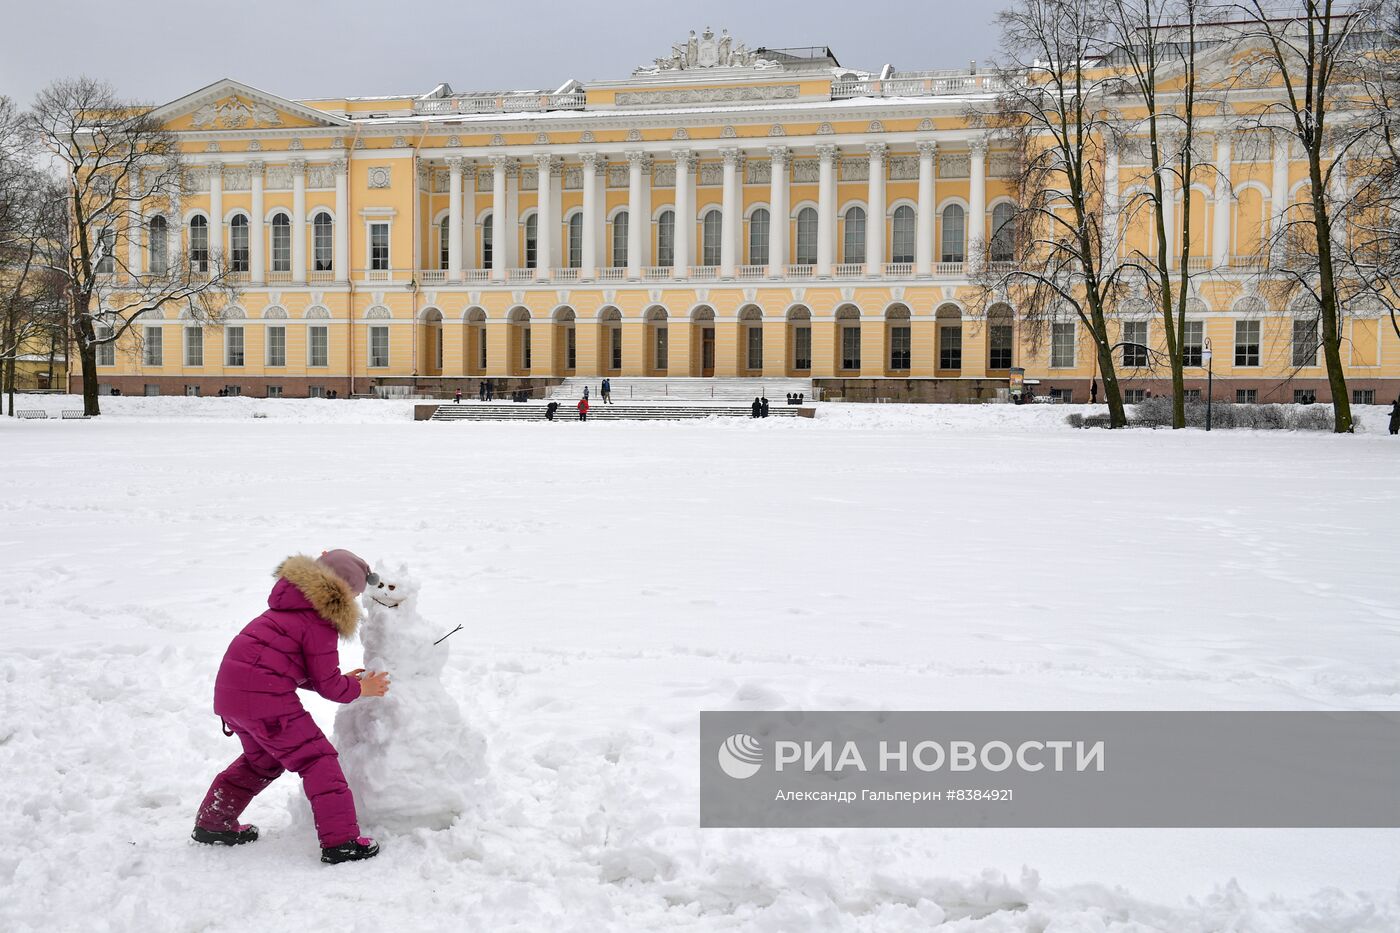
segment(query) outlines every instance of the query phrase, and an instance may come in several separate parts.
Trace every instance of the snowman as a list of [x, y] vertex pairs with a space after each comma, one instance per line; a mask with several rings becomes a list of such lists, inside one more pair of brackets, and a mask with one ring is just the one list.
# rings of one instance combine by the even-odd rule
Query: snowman
[[443, 638], [444, 629], [427, 621], [417, 612], [418, 585], [402, 566], [380, 574], [379, 583], [367, 589], [363, 597], [367, 615], [359, 628], [366, 670], [390, 672], [391, 686], [386, 696], [363, 698], [341, 708], [335, 719], [333, 740], [364, 825], [394, 831], [447, 828], [467, 810], [474, 785], [484, 777], [485, 738], [466, 725], [458, 705], [440, 681], [451, 643]]

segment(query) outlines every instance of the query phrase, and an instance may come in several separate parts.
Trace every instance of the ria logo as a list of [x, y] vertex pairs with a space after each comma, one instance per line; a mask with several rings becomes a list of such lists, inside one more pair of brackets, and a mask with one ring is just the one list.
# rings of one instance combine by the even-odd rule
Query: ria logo
[[750, 735], [739, 733], [732, 735], [723, 742], [718, 751], [718, 761], [725, 774], [734, 779], [746, 779], [758, 772], [763, 762], [763, 751], [761, 743]]

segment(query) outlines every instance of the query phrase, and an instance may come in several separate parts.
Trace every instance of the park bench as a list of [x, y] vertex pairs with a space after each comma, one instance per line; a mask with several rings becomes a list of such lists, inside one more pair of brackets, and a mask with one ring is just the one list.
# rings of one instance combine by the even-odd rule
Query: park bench
[[77, 409], [63, 409], [60, 416], [64, 420], [83, 420], [89, 417], [83, 410]]
[[29, 409], [16, 410], [16, 416], [20, 419], [34, 419], [43, 420], [48, 418], [47, 414], [45, 410]]

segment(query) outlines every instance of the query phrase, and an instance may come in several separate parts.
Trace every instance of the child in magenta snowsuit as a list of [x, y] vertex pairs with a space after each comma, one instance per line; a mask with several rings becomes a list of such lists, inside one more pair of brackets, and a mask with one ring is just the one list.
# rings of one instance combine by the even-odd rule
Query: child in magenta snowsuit
[[258, 828], [238, 823], [238, 818], [253, 798], [286, 770], [299, 774], [312, 809], [324, 861], [337, 862], [372, 857], [379, 850], [373, 840], [360, 836], [353, 798], [339, 764], [337, 751], [298, 700], [296, 689], [311, 689], [333, 702], [349, 703], [363, 696], [382, 695], [387, 689], [387, 674], [340, 673], [336, 640], [353, 636], [360, 616], [356, 598], [376, 578], [365, 561], [347, 550], [333, 550], [318, 557], [291, 556], [277, 568], [268, 610], [248, 624], [232, 641], [219, 668], [214, 693], [214, 710], [243, 745], [243, 754], [215, 778], [198, 812], [193, 838], [204, 843], [234, 845], [256, 840]]

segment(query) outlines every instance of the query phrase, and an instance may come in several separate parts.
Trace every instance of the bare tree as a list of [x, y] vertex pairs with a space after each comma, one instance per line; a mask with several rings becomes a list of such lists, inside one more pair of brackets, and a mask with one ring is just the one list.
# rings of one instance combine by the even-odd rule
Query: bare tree
[[[1138, 213], [1145, 211], [1155, 234], [1155, 250], [1149, 254], [1131, 247], [1124, 264], [1154, 297], [1161, 316], [1172, 385], [1172, 427], [1185, 428], [1184, 355], [1186, 312], [1192, 274], [1191, 187], [1202, 167], [1197, 158], [1198, 74], [1197, 70], [1199, 0], [1108, 0], [1106, 12], [1111, 32], [1111, 62], [1123, 77], [1120, 94], [1130, 102], [1135, 116], [1119, 124], [1125, 138], [1145, 140], [1144, 155], [1146, 187], [1120, 204], [1120, 220], [1131, 227]], [[1180, 213], [1174, 211], [1172, 188], [1183, 193]], [[1228, 178], [1216, 178], [1217, 186], [1228, 187]], [[1175, 258], [1168, 252], [1174, 242], [1178, 248]]]
[[169, 307], [185, 308], [196, 321], [214, 322], [218, 308], [232, 299], [229, 268], [222, 255], [218, 218], [211, 227], [215, 242], [181, 256], [152, 232], [148, 217], [159, 211], [166, 219], [164, 230], [179, 230], [178, 207], [185, 188], [186, 171], [177, 140], [144, 107], [119, 99], [108, 85], [85, 77], [57, 81], [38, 93], [29, 116], [29, 128], [63, 175], [62, 198], [51, 208], [64, 226], [60, 237], [43, 241], [48, 268], [62, 279], [70, 332], [82, 369], [84, 409], [88, 415], [98, 415], [97, 347], [120, 341], [146, 313]]
[[1115, 118], [1108, 103], [1116, 80], [1105, 68], [1101, 52], [1109, 29], [1100, 4], [1086, 0], [1021, 0], [998, 16], [1004, 58], [1000, 67], [1005, 88], [994, 112], [979, 118], [1012, 146], [1017, 165], [1013, 183], [1018, 203], [1010, 223], [1018, 261], [1007, 268], [988, 263], [979, 277], [983, 304], [1009, 298], [1017, 308], [1033, 343], [1041, 342], [1048, 328], [1053, 356], [1053, 324], [1064, 317], [1080, 322], [1091, 338], [1112, 427], [1125, 426], [1126, 420], [1105, 314], [1118, 289], [1120, 268], [1109, 258], [1117, 254], [1118, 240], [1103, 223], [1105, 204], [1105, 143]]
[[1285, 8], [1262, 0], [1248, 0], [1235, 6], [1248, 55], [1240, 64], [1241, 84], [1269, 90], [1267, 101], [1250, 120], [1255, 127], [1275, 133], [1301, 153], [1307, 164], [1309, 188], [1307, 203], [1291, 206], [1272, 236], [1272, 253], [1285, 261], [1272, 264], [1271, 286], [1283, 301], [1297, 303], [1300, 297], [1315, 306], [1321, 326], [1318, 337], [1325, 361], [1334, 414], [1334, 432], [1351, 433], [1353, 422], [1342, 361], [1343, 317], [1349, 290], [1360, 285], [1347, 275], [1345, 249], [1339, 248], [1347, 234], [1350, 200], [1344, 166], [1366, 145], [1365, 121], [1357, 118], [1365, 93], [1365, 77], [1374, 65], [1361, 39], [1376, 21], [1376, 3], [1364, 1], [1343, 6], [1330, 0], [1301, 0]]

